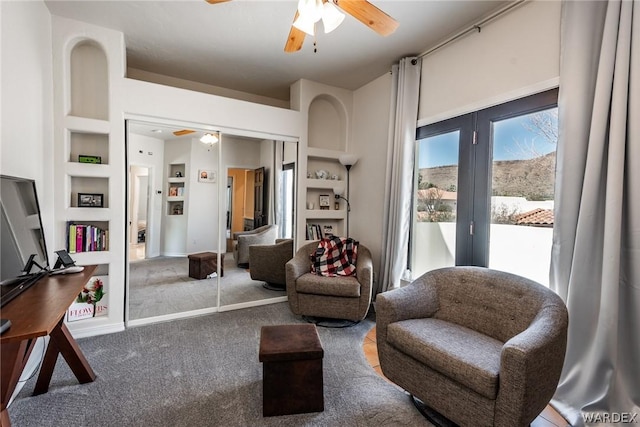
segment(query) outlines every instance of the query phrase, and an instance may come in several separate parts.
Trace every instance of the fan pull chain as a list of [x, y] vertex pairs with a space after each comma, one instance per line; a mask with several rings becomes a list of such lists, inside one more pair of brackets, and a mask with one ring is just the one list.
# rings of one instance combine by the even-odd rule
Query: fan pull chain
[[317, 34], [315, 30], [314, 32], [314, 40], [313, 44], [314, 48], [314, 53], [317, 53]]

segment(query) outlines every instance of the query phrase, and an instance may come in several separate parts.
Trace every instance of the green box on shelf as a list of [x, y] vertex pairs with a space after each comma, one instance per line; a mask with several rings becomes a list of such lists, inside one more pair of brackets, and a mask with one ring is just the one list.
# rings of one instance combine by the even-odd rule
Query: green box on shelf
[[78, 158], [78, 162], [81, 163], [101, 164], [101, 157], [99, 156], [83, 155], [79, 155]]

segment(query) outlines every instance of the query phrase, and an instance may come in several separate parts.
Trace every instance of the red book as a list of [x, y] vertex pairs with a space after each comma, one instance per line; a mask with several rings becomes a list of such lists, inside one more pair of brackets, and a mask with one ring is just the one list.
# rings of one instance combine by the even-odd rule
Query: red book
[[83, 238], [84, 233], [83, 232], [84, 230], [84, 226], [78, 225], [76, 227], [76, 252], [82, 252], [84, 251]]

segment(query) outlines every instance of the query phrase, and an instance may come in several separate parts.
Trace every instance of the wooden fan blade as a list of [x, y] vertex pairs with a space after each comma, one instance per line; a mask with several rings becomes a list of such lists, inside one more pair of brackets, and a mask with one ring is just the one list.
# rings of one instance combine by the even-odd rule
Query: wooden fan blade
[[[299, 51], [302, 47], [306, 35], [307, 34], [292, 25], [284, 49], [284, 51], [288, 53]], [[295, 22], [299, 15], [297, 9], [293, 21]]]
[[176, 136], [181, 136], [196, 132], [193, 130], [184, 129], [182, 130], [175, 131], [172, 133]]
[[204, 0], [206, 1], [210, 4], [214, 4], [226, 2], [231, 0]]
[[335, 0], [335, 4], [347, 13], [349, 14], [381, 35], [386, 36], [394, 32], [400, 24], [397, 21], [372, 4], [365, 0]]

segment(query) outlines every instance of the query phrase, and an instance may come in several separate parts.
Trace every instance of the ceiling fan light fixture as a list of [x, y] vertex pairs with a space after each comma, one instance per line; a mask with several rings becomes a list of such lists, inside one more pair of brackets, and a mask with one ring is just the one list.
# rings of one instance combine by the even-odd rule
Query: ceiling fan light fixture
[[323, 0], [299, 0], [298, 5], [298, 10], [299, 14], [303, 16], [307, 19], [313, 20], [313, 22], [318, 22], [322, 18], [323, 14]]
[[322, 19], [325, 33], [329, 33], [337, 28], [342, 22], [345, 18], [345, 15], [330, 1], [328, 1], [323, 4], [323, 8]]
[[294, 21], [293, 26], [298, 29], [311, 36], [315, 35], [315, 21], [309, 19], [307, 15], [300, 14], [296, 20]]
[[206, 133], [200, 138], [200, 142], [201, 142], [208, 145], [213, 145], [219, 141], [219, 139], [217, 135], [212, 133]]
[[315, 35], [315, 24], [323, 17], [324, 9], [322, 0], [299, 0], [298, 5], [298, 18], [294, 21], [293, 26], [306, 33], [312, 36]]

